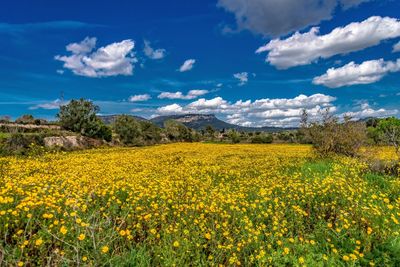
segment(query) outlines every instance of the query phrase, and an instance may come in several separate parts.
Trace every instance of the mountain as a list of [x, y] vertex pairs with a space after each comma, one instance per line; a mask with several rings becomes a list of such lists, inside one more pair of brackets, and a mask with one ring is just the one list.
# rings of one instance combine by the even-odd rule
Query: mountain
[[[122, 115], [121, 114], [117, 114], [115, 115], [99, 115], [98, 118], [102, 120], [105, 124], [113, 124], [118, 116]], [[132, 115], [128, 115], [140, 121], [147, 121], [147, 119], [138, 116]]]
[[253, 131], [274, 132], [288, 130], [292, 130], [295, 128], [289, 128], [267, 127], [245, 127], [232, 124], [223, 121], [219, 119], [213, 114], [187, 114], [183, 115], [179, 115], [159, 116], [149, 120], [161, 127], [163, 127], [164, 122], [168, 120], [175, 120], [183, 124], [188, 127], [196, 130], [205, 129], [206, 126], [211, 125], [214, 129], [219, 130], [226, 129], [234, 129], [240, 131], [249, 131], [247, 132]]

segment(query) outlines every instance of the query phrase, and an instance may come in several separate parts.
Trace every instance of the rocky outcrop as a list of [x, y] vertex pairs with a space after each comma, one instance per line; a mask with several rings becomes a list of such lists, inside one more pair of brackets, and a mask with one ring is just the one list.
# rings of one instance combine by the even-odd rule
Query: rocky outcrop
[[103, 141], [86, 137], [82, 136], [55, 136], [53, 137], [45, 137], [44, 139], [44, 143], [45, 147], [51, 148], [52, 147], [60, 147], [68, 149], [83, 148], [87, 148], [99, 146], [103, 145], [104, 143]]

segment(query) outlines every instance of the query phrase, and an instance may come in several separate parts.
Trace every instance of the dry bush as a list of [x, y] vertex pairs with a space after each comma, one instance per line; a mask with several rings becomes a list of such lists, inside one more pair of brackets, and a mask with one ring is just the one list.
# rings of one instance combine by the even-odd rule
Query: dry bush
[[333, 154], [337, 154], [349, 156], [354, 156], [358, 155], [360, 149], [367, 139], [366, 128], [365, 123], [361, 122], [352, 121], [350, 117], [345, 117], [343, 122], [340, 122], [338, 118], [330, 113], [328, 109], [323, 113], [321, 115], [321, 120], [319, 121], [308, 123], [308, 116], [305, 111], [303, 113], [302, 126], [301, 130], [306, 137], [306, 138], [310, 140], [316, 152], [323, 157], [327, 157]]

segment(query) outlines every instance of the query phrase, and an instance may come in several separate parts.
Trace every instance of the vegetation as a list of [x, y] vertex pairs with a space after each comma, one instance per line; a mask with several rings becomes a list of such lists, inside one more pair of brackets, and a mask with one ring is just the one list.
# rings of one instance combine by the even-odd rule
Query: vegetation
[[115, 131], [118, 135], [120, 139], [121, 142], [126, 145], [130, 145], [139, 144], [139, 140], [141, 136], [141, 126], [139, 122], [134, 118], [130, 116], [126, 115], [122, 115], [117, 117], [116, 121], [114, 123], [113, 127]]
[[60, 111], [57, 115], [60, 125], [67, 130], [79, 133], [85, 136], [97, 138], [101, 138], [107, 141], [111, 141], [112, 136], [112, 132], [110, 128], [103, 123], [95, 114], [99, 111], [99, 107], [95, 105], [90, 101], [82, 99], [78, 100], [72, 100], [66, 105], [60, 107]]
[[[0, 236], [0, 246], [5, 266], [181, 266], [267, 266], [399, 266], [400, 262], [400, 185], [397, 179], [369, 173], [366, 164], [357, 158], [343, 156], [328, 160], [315, 158], [309, 145], [245, 145], [185, 144], [181, 143], [141, 148], [118, 148], [43, 155], [35, 158], [22, 158], [8, 157], [0, 159]], [[381, 158], [393, 158], [394, 151], [377, 149]]]
[[396, 153], [400, 161], [400, 119], [399, 119], [392, 117], [391, 118], [387, 118], [379, 121], [376, 127], [378, 134], [383, 138], [384, 142], [394, 147], [396, 151]]
[[308, 122], [308, 115], [304, 110], [302, 121], [302, 131], [307, 138], [311, 141], [316, 152], [324, 157], [330, 156], [336, 154], [350, 156], [354, 156], [358, 154], [360, 149], [366, 142], [367, 133], [365, 123], [352, 121], [350, 117], [344, 117], [344, 122], [339, 122], [339, 119], [331, 114], [327, 109], [321, 116], [321, 121]]

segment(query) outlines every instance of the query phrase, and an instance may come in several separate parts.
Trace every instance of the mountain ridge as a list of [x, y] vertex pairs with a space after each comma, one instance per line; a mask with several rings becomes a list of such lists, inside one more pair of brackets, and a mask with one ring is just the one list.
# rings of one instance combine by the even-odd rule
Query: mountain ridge
[[[269, 126], [259, 127], [249, 127], [237, 125], [229, 123], [217, 118], [214, 114], [202, 114], [190, 113], [192, 114], [172, 115], [167, 115], [159, 116], [149, 119], [144, 118], [139, 116], [131, 115], [127, 115], [139, 120], [144, 121], [148, 121], [152, 122], [160, 127], [164, 127], [164, 122], [168, 120], [175, 120], [181, 123], [190, 128], [197, 130], [205, 129], [208, 125], [212, 126], [215, 130], [224, 130], [234, 129], [240, 131], [245, 131], [249, 132], [252, 131], [273, 132], [298, 129], [293, 127], [292, 128], [278, 127]], [[122, 114], [114, 114], [112, 115], [100, 115], [99, 117], [103, 122], [107, 124], [111, 124], [115, 122], [116, 118]]]

